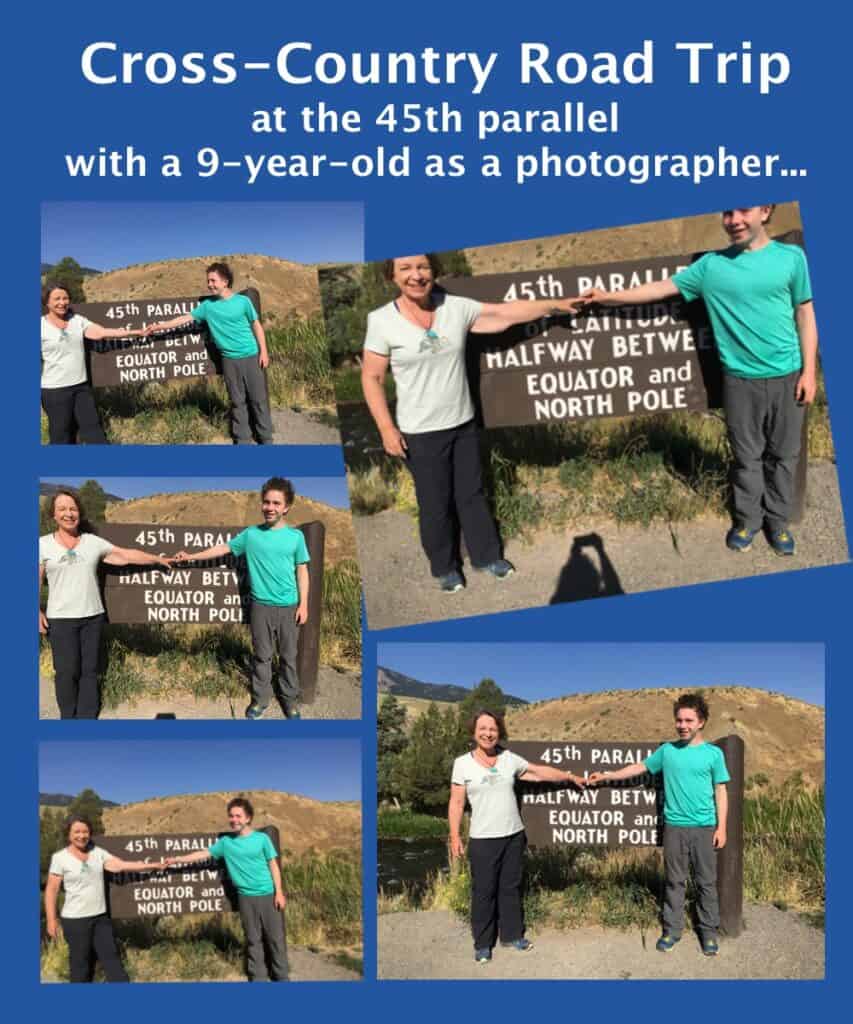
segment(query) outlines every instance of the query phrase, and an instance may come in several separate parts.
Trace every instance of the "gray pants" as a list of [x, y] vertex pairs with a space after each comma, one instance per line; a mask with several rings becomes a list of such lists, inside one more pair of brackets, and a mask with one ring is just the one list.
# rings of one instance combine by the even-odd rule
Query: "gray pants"
[[266, 708], [273, 696], [272, 675], [272, 660], [277, 650], [279, 660], [278, 682], [281, 695], [286, 704], [299, 702], [300, 686], [297, 669], [298, 626], [295, 621], [296, 606], [270, 606], [253, 602], [251, 607], [250, 624], [254, 657], [251, 684], [253, 702]]
[[764, 522], [771, 531], [786, 529], [794, 511], [796, 474], [800, 453], [805, 407], [796, 403], [795, 391], [800, 371], [781, 377], [758, 379], [746, 379], [724, 374], [724, 406], [733, 461], [731, 473], [735, 525], [751, 530], [759, 530]]
[[253, 442], [252, 420], [259, 444], [268, 444], [273, 442], [273, 433], [266, 376], [258, 361], [258, 355], [236, 359], [224, 357], [222, 361], [224, 380], [231, 404], [231, 425], [232, 437], [235, 444], [249, 444]]
[[[288, 969], [284, 918], [283, 913], [275, 908], [273, 895], [247, 896], [240, 894], [238, 898], [238, 906], [247, 942], [247, 972], [250, 981], [268, 981], [271, 975], [273, 981], [288, 981]], [[265, 952], [265, 945], [269, 955], [269, 972]]]
[[666, 824], [664, 828], [663, 845], [665, 872], [665, 892], [663, 910], [664, 932], [680, 938], [684, 927], [684, 905], [686, 884], [691, 866], [693, 871], [694, 884], [697, 894], [697, 913], [700, 938], [715, 938], [719, 928], [719, 904], [717, 888], [716, 852], [713, 847], [714, 827], [683, 827]]

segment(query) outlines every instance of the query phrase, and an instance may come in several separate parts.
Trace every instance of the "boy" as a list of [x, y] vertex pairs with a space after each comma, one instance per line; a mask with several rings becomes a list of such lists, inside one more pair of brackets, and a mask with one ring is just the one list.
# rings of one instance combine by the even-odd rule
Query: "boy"
[[214, 859], [224, 860], [230, 879], [238, 892], [238, 906], [247, 942], [247, 966], [250, 981], [269, 981], [264, 950], [265, 940], [269, 951], [272, 981], [288, 981], [288, 972], [283, 914], [286, 903], [277, 852], [268, 835], [253, 830], [251, 826], [254, 812], [250, 800], [238, 796], [226, 804], [231, 834], [222, 836], [209, 848], [178, 857], [164, 858], [168, 867]]
[[588, 302], [609, 305], [644, 304], [680, 295], [688, 302], [701, 297], [707, 307], [723, 369], [723, 401], [732, 453], [733, 525], [726, 537], [728, 549], [746, 553], [763, 524], [770, 544], [778, 555], [794, 555], [795, 541], [789, 529], [805, 407], [815, 398], [817, 335], [807, 263], [802, 249], [771, 240], [766, 228], [774, 209], [773, 205], [724, 210], [721, 222], [732, 244], [725, 250], [708, 253], [670, 279], [614, 293], [592, 288], [581, 296]]
[[273, 443], [273, 432], [266, 380], [264, 372], [269, 363], [265, 334], [257, 313], [248, 297], [232, 291], [233, 275], [228, 263], [215, 262], [206, 269], [207, 287], [215, 298], [204, 300], [189, 313], [170, 320], [149, 325], [145, 333], [181, 327], [196, 322], [207, 322], [212, 340], [222, 355], [223, 376], [231, 404], [231, 429], [234, 444], [249, 444], [253, 441], [252, 422], [259, 444]]
[[726, 784], [730, 779], [721, 749], [703, 739], [703, 731], [709, 715], [707, 704], [700, 694], [683, 694], [674, 703], [675, 727], [679, 741], [665, 743], [643, 761], [617, 770], [591, 773], [587, 783], [594, 786], [604, 781], [627, 779], [649, 772], [655, 774], [663, 772], [664, 794], [664, 836], [665, 893], [663, 911], [663, 933], [656, 945], [657, 951], [670, 952], [681, 937], [684, 924], [684, 900], [687, 877], [692, 866], [698, 898], [699, 937], [704, 955], [713, 957], [718, 953], [719, 907], [716, 879], [716, 859], [713, 852], [725, 846], [728, 804]]
[[296, 665], [298, 630], [308, 619], [309, 564], [310, 558], [302, 531], [288, 526], [284, 520], [294, 501], [295, 493], [290, 480], [274, 476], [261, 487], [261, 509], [264, 523], [244, 530], [228, 542], [191, 554], [181, 550], [175, 557], [176, 563], [218, 559], [230, 554], [246, 557], [251, 596], [250, 624], [254, 657], [251, 684], [252, 700], [245, 713], [247, 719], [256, 720], [263, 716], [273, 696], [272, 677], [272, 660], [277, 648], [279, 659], [279, 685], [287, 718], [299, 718], [300, 685]]

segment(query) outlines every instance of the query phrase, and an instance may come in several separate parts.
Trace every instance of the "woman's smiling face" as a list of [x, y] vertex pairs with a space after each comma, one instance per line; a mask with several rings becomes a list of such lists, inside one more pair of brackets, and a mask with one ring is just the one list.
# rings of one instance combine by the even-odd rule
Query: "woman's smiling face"
[[79, 526], [80, 518], [79, 508], [75, 500], [69, 495], [60, 494], [57, 498], [54, 505], [53, 517], [55, 521], [60, 528], [71, 531], [75, 530]]
[[489, 715], [483, 715], [479, 716], [475, 724], [474, 737], [477, 746], [484, 750], [492, 750], [496, 745], [499, 739], [500, 734], [498, 725], [494, 718]]
[[47, 307], [48, 313], [58, 318], [64, 318], [68, 311], [70, 304], [70, 294], [63, 288], [52, 288], [47, 297]]
[[89, 828], [84, 822], [74, 822], [71, 826], [69, 832], [69, 844], [79, 850], [84, 850], [88, 847], [91, 837], [91, 833]]
[[435, 282], [431, 265], [425, 254], [395, 258], [393, 264], [393, 281], [400, 291], [401, 295], [419, 304], [429, 297]]

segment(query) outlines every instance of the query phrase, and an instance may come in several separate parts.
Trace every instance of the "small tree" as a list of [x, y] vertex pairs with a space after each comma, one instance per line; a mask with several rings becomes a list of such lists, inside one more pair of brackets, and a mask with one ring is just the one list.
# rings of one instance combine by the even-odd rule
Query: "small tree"
[[463, 700], [458, 706], [456, 738], [456, 745], [460, 754], [470, 746], [470, 735], [468, 729], [469, 720], [478, 710], [485, 710], [504, 715], [506, 708], [506, 698], [503, 692], [492, 678], [484, 678]]
[[449, 786], [452, 763], [456, 752], [453, 746], [456, 722], [454, 708], [442, 714], [436, 703], [431, 703], [427, 711], [416, 720], [411, 730], [407, 747], [397, 758], [394, 782], [402, 800], [409, 804], [413, 810], [429, 813], [439, 813], [445, 810], [449, 797]]
[[382, 701], [377, 716], [377, 795], [379, 800], [390, 799], [399, 796], [395, 788], [394, 779], [397, 757], [407, 746], [405, 727], [407, 712], [405, 707], [391, 694], [387, 694]]
[[63, 825], [64, 817], [62, 810], [47, 807], [40, 816], [40, 880], [42, 889], [46, 883], [51, 856], [65, 845]]
[[63, 284], [69, 291], [70, 298], [72, 303], [85, 301], [85, 294], [83, 283], [85, 276], [81, 267], [73, 258], [66, 256], [51, 268], [46, 275], [46, 279]]
[[104, 522], [107, 499], [106, 493], [100, 484], [95, 480], [87, 480], [79, 489], [79, 495], [85, 509], [87, 518], [90, 523], [95, 524]]
[[103, 803], [98, 794], [90, 788], [86, 788], [77, 795], [68, 807], [68, 816], [79, 815], [88, 819], [92, 826], [93, 835], [103, 834], [105, 830], [102, 817]]

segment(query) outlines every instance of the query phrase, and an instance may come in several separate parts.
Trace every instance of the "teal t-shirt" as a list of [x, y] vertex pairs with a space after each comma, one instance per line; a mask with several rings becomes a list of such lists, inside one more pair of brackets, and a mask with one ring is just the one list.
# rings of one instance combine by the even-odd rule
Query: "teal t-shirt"
[[230, 551], [237, 556], [244, 555], [247, 563], [252, 600], [264, 605], [285, 606], [297, 605], [300, 601], [296, 578], [296, 566], [310, 561], [303, 531], [287, 526], [273, 528], [263, 525], [248, 527], [229, 542]]
[[705, 255], [671, 278], [684, 299], [690, 301], [702, 297], [707, 308], [722, 365], [727, 373], [741, 378], [766, 378], [783, 376], [800, 370], [803, 364], [795, 317], [795, 308], [813, 298], [805, 254], [799, 246], [772, 241], [754, 252], [733, 247]]
[[669, 742], [662, 745], [644, 760], [645, 768], [653, 774], [663, 772], [664, 794], [664, 819], [667, 824], [688, 827], [716, 826], [716, 807], [714, 799], [714, 786], [730, 780], [722, 750], [714, 744], [706, 742], [692, 746], [677, 742]]
[[189, 312], [194, 320], [207, 323], [212, 340], [224, 357], [235, 359], [257, 355], [259, 350], [251, 325], [259, 318], [248, 296], [236, 293], [225, 299], [206, 299]]
[[275, 889], [268, 862], [279, 857], [273, 843], [265, 832], [254, 831], [246, 836], [225, 835], [219, 838], [209, 849], [210, 856], [218, 860], [224, 860], [230, 878], [240, 895], [249, 896], [262, 896], [274, 893]]

